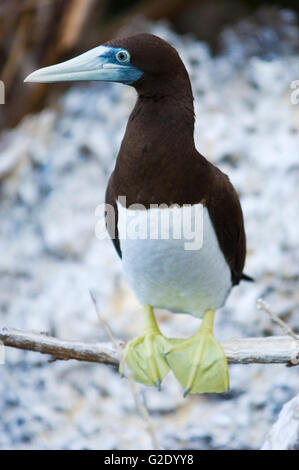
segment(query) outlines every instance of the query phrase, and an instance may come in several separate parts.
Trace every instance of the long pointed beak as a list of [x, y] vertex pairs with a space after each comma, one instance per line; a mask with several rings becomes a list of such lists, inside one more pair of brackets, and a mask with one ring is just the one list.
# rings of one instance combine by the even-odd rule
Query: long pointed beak
[[130, 64], [118, 64], [115, 58], [115, 52], [117, 49], [104, 46], [99, 46], [70, 60], [51, 66], [42, 68], [32, 73], [25, 78], [24, 82], [54, 82], [84, 80], [90, 80], [113, 81], [129, 84], [140, 78], [142, 72]]

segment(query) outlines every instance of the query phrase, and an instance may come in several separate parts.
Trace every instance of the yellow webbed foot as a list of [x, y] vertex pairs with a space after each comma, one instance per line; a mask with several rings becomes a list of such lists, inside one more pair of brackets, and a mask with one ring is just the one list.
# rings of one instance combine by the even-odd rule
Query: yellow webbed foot
[[148, 306], [145, 306], [145, 318], [146, 322], [144, 334], [140, 337], [134, 339], [127, 344], [125, 350], [125, 360], [129, 367], [135, 380], [146, 385], [155, 386], [160, 390], [160, 387], [162, 380], [169, 371], [169, 367], [164, 356], [164, 352], [169, 348], [168, 341], [161, 333], [159, 329], [154, 316], [152, 307]]
[[229, 387], [229, 380], [227, 359], [220, 344], [215, 340], [212, 329], [213, 323], [214, 311], [208, 310], [205, 314], [201, 325], [198, 331], [191, 337], [185, 340], [169, 339], [168, 342], [171, 346], [165, 354], [166, 359], [169, 366], [178, 380], [184, 388], [184, 397], [189, 393], [193, 394], [198, 393], [221, 393], [227, 391]]

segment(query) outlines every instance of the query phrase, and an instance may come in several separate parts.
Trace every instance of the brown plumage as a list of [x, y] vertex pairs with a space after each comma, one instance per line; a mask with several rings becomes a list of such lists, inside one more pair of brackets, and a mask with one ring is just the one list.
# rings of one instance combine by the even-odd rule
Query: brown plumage
[[[189, 393], [223, 392], [229, 388], [229, 381], [227, 360], [222, 349], [213, 336], [214, 312], [223, 305], [233, 285], [248, 277], [243, 274], [246, 247], [242, 212], [237, 194], [227, 176], [196, 151], [194, 143], [194, 116], [192, 91], [188, 74], [176, 50], [160, 38], [146, 33], [128, 38], [110, 41], [66, 62], [35, 71], [27, 77], [26, 81], [45, 82], [95, 79], [131, 84], [137, 90], [138, 98], [128, 122], [115, 167], [109, 182], [106, 195], [107, 211], [106, 221], [109, 233], [122, 260], [125, 277], [140, 302], [144, 306], [145, 322], [144, 334], [128, 343], [125, 350], [125, 359], [137, 381], [147, 385], [155, 385], [160, 389], [161, 381], [170, 369], [184, 388], [184, 397]], [[188, 339], [166, 338], [161, 334], [152, 308], [165, 308], [173, 312], [187, 313], [202, 319], [199, 330]], [[172, 226], [149, 237], [127, 236], [131, 216], [137, 217], [137, 225], [147, 232], [160, 227], [155, 215], [172, 215]], [[201, 242], [192, 248], [184, 244], [191, 234], [184, 231], [186, 219], [181, 217], [187, 212], [196, 229], [195, 238]], [[152, 208], [151, 204], [159, 205], [158, 211]], [[108, 205], [115, 207], [113, 214]], [[181, 206], [173, 209], [174, 204]], [[177, 236], [179, 228], [181, 236]]]
[[[106, 202], [114, 206], [117, 218], [116, 200], [121, 196], [126, 196], [126, 207], [136, 203], [142, 204], [147, 208], [152, 204], [192, 204], [201, 203], [207, 207], [222, 251], [231, 271], [232, 284], [238, 284], [242, 277], [247, 278], [243, 273], [246, 249], [243, 216], [237, 193], [226, 175], [204, 158], [196, 149], [194, 143], [194, 113], [192, 89], [187, 71], [176, 50], [166, 42], [154, 35], [142, 34], [127, 38], [108, 41], [107, 46], [124, 48], [130, 52], [132, 64], [144, 72], [141, 78], [132, 84], [138, 94], [138, 99], [129, 119], [114, 171], [111, 175], [106, 194]], [[121, 251], [116, 229], [116, 236], [113, 241], [120, 257]], [[107, 219], [108, 232], [112, 235], [112, 220]]]

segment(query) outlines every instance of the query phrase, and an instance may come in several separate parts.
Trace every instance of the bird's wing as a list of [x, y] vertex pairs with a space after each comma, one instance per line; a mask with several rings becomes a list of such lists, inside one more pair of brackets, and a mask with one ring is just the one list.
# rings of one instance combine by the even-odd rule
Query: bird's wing
[[246, 251], [246, 240], [244, 228], [244, 224], [242, 211], [237, 193], [226, 175], [217, 169], [214, 182], [206, 202], [213, 225], [217, 235], [218, 241], [227, 262], [231, 270], [232, 276], [232, 281], [233, 285], [238, 284], [243, 275], [243, 269], [245, 261]]
[[106, 192], [105, 201], [106, 206], [106, 210], [105, 217], [107, 230], [110, 237], [116, 250], [116, 251], [120, 258], [122, 257], [118, 235], [118, 229], [117, 225], [118, 221], [118, 211], [117, 207], [116, 200], [113, 188], [113, 173], [112, 173], [109, 180]]
[[[240, 204], [238, 196], [234, 188], [225, 174], [221, 172], [218, 168], [214, 167], [216, 171], [212, 180], [208, 180], [209, 185], [208, 195], [201, 184], [198, 187], [200, 194], [197, 194], [196, 200], [203, 201], [207, 207], [217, 236], [220, 247], [231, 270], [233, 285], [238, 284], [241, 279], [244, 279], [243, 270], [246, 252], [246, 242], [242, 210]], [[122, 257], [117, 227], [118, 217], [118, 212], [116, 202], [116, 198], [114, 190], [113, 174], [112, 172], [106, 192], [106, 204], [110, 205], [106, 213], [106, 226], [115, 248], [120, 258]]]

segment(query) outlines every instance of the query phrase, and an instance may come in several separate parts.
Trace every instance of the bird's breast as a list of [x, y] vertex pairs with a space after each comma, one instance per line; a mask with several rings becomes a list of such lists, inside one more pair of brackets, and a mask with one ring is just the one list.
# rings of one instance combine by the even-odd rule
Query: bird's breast
[[183, 312], [201, 316], [207, 308], [216, 309], [224, 303], [231, 287], [231, 273], [219, 245], [207, 208], [201, 204], [178, 206], [127, 209], [118, 202], [118, 233], [122, 255], [122, 260], [125, 278], [142, 304], [148, 304], [158, 308], [163, 308], [176, 312]]

